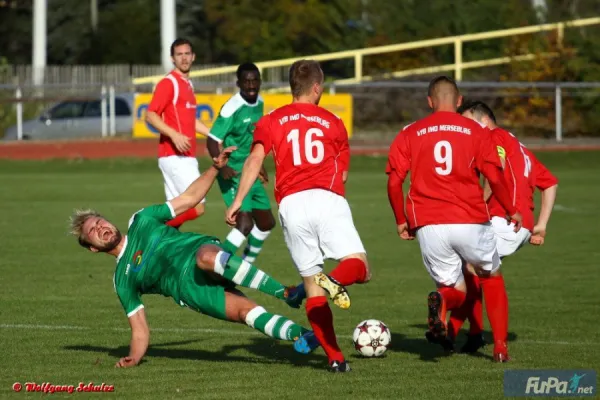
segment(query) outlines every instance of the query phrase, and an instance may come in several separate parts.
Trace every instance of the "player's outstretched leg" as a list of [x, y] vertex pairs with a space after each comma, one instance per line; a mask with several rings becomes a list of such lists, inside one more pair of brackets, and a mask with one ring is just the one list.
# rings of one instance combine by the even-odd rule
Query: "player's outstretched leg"
[[295, 350], [304, 354], [310, 353], [320, 345], [318, 341], [314, 339], [313, 332], [280, 315], [269, 313], [265, 309], [246, 297], [239, 291], [235, 289], [227, 289], [225, 293], [225, 313], [228, 321], [244, 323], [269, 337], [280, 340], [293, 341]]
[[307, 317], [310, 323], [316, 338], [323, 348], [328, 358], [329, 365], [332, 372], [346, 372], [350, 371], [350, 367], [342, 353], [337, 341], [333, 324], [333, 315], [328, 303], [328, 300], [323, 289], [316, 284], [315, 279], [316, 275], [303, 276], [307, 296], [306, 309]]
[[[318, 285], [325, 289], [334, 303], [342, 309], [346, 309], [350, 307], [350, 298], [345, 286], [349, 286], [357, 283], [365, 283], [369, 281], [370, 277], [366, 254], [362, 253], [357, 253], [342, 258], [336, 268], [330, 274], [318, 273], [315, 279]], [[299, 306], [306, 296], [306, 294], [302, 283], [296, 287], [290, 289], [289, 298], [285, 301], [292, 307]]]
[[286, 287], [266, 273], [238, 257], [230, 254], [224, 251], [218, 246], [210, 244], [201, 246], [196, 255], [196, 262], [198, 267], [205, 271], [213, 272], [238, 285], [248, 288], [256, 289], [266, 294], [268, 294], [282, 300], [286, 300], [287, 292]]

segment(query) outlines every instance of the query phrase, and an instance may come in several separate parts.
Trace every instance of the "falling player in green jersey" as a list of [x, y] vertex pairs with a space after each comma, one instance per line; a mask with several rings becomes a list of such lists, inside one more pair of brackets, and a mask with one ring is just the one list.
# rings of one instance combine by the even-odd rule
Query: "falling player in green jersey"
[[260, 291], [286, 301], [287, 288], [273, 278], [249, 263], [224, 251], [217, 237], [180, 231], [165, 224], [169, 220], [195, 206], [203, 199], [215, 180], [219, 169], [226, 165], [229, 154], [236, 148], [232, 147], [226, 149], [213, 159], [214, 165], [188, 187], [184, 193], [164, 204], [147, 207], [135, 213], [130, 219], [127, 235], [123, 236], [117, 227], [93, 210], [76, 211], [71, 218], [71, 233], [78, 237], [79, 244], [93, 252], [104, 252], [116, 257], [117, 265], [113, 280], [116, 292], [129, 320], [132, 335], [129, 355], [117, 361], [116, 367], [130, 367], [138, 364], [146, 352], [149, 341], [149, 330], [141, 297], [144, 294], [159, 294], [172, 298], [179, 305], [219, 319], [246, 324], [273, 338], [294, 341], [294, 348], [301, 353], [308, 353], [319, 345], [312, 332], [282, 316], [271, 314], [234, 288], [235, 284]]
[[[222, 107], [216, 120], [210, 130], [207, 141], [207, 148], [212, 157], [216, 157], [219, 153], [219, 144], [225, 147], [236, 146], [238, 150], [232, 155], [227, 167], [222, 168], [217, 179], [225, 203], [227, 207], [231, 205], [237, 192], [244, 162], [250, 153], [255, 123], [263, 116], [264, 110], [263, 100], [259, 95], [261, 82], [260, 73], [256, 65], [252, 63], [240, 64], [237, 70], [237, 85], [240, 91], [229, 99]], [[272, 212], [269, 198], [263, 184], [268, 181], [268, 176], [263, 166], [259, 178], [254, 183], [249, 193], [244, 200], [237, 218], [235, 227], [229, 233], [223, 246], [228, 251], [234, 254], [242, 245], [247, 237], [247, 244], [243, 253], [244, 260], [254, 262], [271, 231], [275, 226], [275, 220]]]

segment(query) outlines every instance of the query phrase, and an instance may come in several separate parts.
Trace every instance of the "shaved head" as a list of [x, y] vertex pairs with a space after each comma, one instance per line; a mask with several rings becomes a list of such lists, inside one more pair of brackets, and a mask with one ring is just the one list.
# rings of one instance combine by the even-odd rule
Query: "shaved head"
[[456, 111], [456, 109], [460, 104], [462, 99], [459, 90], [455, 81], [448, 77], [444, 76], [439, 76], [430, 82], [428, 90], [428, 99], [431, 107], [436, 111]]

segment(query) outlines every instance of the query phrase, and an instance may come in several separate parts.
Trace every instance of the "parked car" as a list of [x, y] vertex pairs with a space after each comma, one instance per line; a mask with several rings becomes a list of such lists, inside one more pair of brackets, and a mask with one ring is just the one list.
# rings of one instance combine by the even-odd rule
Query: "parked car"
[[[73, 138], [100, 137], [102, 132], [101, 100], [99, 96], [97, 100], [66, 100], [57, 104], [50, 108], [35, 119], [23, 121], [23, 140], [50, 140], [62, 138]], [[115, 94], [115, 120], [116, 134], [131, 134], [133, 126], [134, 93]], [[13, 125], [5, 130], [4, 141], [17, 140], [17, 126]], [[107, 130], [109, 131], [110, 104], [107, 100]]]

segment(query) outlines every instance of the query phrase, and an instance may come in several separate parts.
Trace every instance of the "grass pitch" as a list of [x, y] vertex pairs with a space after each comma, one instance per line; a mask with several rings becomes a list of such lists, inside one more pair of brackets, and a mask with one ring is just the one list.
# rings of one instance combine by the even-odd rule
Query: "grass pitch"
[[[599, 240], [600, 154], [593, 152], [545, 153], [538, 155], [560, 179], [558, 197], [545, 245], [541, 248], [525, 247], [503, 264], [510, 302], [510, 353], [514, 361], [501, 365], [491, 363], [491, 345], [476, 356], [456, 355], [446, 358], [439, 347], [428, 344], [423, 336], [426, 320], [426, 295], [434, 287], [423, 266], [417, 242], [402, 242], [397, 236], [386, 193], [385, 158], [353, 156], [347, 197], [374, 271], [372, 283], [349, 288], [353, 306], [348, 312], [332, 307], [340, 343], [354, 370], [349, 374], [333, 375], [325, 372], [326, 358], [321, 349], [308, 356], [294, 353], [290, 343], [274, 341], [242, 325], [221, 322], [177, 306], [172, 300], [157, 296], [143, 297], [151, 330], [151, 346], [142, 365], [132, 369], [114, 369], [114, 362], [128, 353], [129, 327], [113, 288], [114, 258], [85, 252], [66, 232], [66, 220], [74, 207], [95, 207], [124, 230], [131, 214], [145, 206], [164, 201], [161, 175], [154, 160], [0, 162], [0, 202], [4, 216], [0, 220], [0, 340], [3, 360], [0, 364], [0, 396], [10, 396], [14, 381], [74, 385], [91, 382], [115, 385], [115, 398], [216, 398], [257, 399], [308, 398], [312, 399], [357, 398], [379, 399], [388, 398], [503, 398], [503, 369], [600, 369], [600, 331], [596, 325], [600, 312], [598, 297], [600, 252]], [[385, 321], [393, 335], [391, 348], [382, 359], [363, 359], [355, 355], [350, 337], [356, 324], [369, 317]], [[256, 264], [284, 283], [296, 283], [298, 278], [277, 225]], [[229, 229], [224, 222], [224, 205], [215, 184], [209, 195], [206, 216], [184, 226], [184, 230], [204, 232], [224, 238]], [[264, 307], [308, 326], [303, 310], [294, 310], [256, 291], [244, 291]]]

